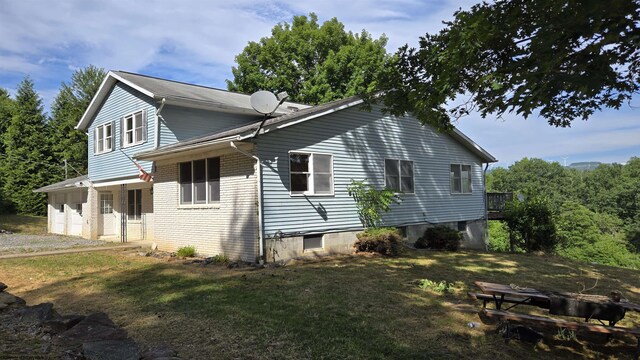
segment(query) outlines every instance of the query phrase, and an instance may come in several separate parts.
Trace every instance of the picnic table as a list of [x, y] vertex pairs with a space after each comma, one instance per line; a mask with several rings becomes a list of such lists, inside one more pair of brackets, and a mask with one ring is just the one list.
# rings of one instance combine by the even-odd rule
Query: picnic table
[[[483, 301], [483, 308], [480, 313], [487, 317], [518, 322], [607, 334], [609, 336], [616, 333], [629, 334], [635, 336], [638, 340], [638, 345], [634, 355], [635, 360], [640, 356], [640, 329], [636, 328], [616, 327], [617, 322], [624, 318], [627, 311], [635, 311], [640, 312], [640, 305], [631, 302], [619, 296], [608, 296], [562, 292], [539, 290], [532, 288], [476, 281], [475, 286], [479, 288], [482, 293], [469, 293], [470, 297]], [[555, 315], [582, 318], [585, 322], [579, 322], [561, 319], [516, 313], [508, 311], [515, 307], [524, 305], [533, 306], [548, 310], [550, 315]], [[494, 303], [495, 309], [487, 309], [487, 303]], [[591, 320], [597, 320], [600, 324], [588, 323]], [[608, 326], [602, 321], [609, 321]]]

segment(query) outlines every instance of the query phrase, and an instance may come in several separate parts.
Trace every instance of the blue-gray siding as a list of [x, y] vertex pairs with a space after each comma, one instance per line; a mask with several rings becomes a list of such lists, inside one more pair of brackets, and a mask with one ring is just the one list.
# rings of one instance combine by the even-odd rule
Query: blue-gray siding
[[251, 122], [259, 120], [260, 116], [251, 116], [203, 110], [168, 105], [163, 108], [161, 113], [160, 126], [160, 146], [171, 144], [175, 142], [195, 137], [202, 136], [215, 131], [225, 130], [234, 127]]
[[[93, 181], [131, 176], [135, 176], [139, 171], [135, 166], [120, 150], [121, 118], [136, 111], [145, 110], [147, 122], [147, 142], [122, 149], [129, 157], [138, 152], [152, 149], [154, 145], [155, 123], [155, 108], [153, 99], [122, 83], [117, 83], [95, 116], [88, 129], [88, 166], [89, 178]], [[111, 152], [100, 154], [94, 154], [94, 131], [96, 127], [113, 121], [115, 126], [115, 148]], [[151, 172], [152, 163], [145, 161], [138, 162], [146, 171]]]
[[[378, 188], [384, 187], [384, 158], [390, 158], [414, 161], [415, 183], [415, 194], [402, 195], [402, 203], [395, 206], [384, 218], [385, 224], [399, 226], [404, 224], [472, 220], [484, 217], [482, 170], [481, 160], [449, 135], [438, 132], [412, 118], [397, 119], [382, 115], [378, 109], [368, 112], [351, 108], [267, 134], [258, 138], [257, 148], [259, 156], [263, 161], [264, 217], [265, 233], [269, 236], [279, 231], [289, 234], [311, 232], [323, 232], [346, 229], [356, 229], [361, 227], [353, 200], [348, 194], [346, 189], [352, 179], [360, 180], [366, 179]], [[334, 196], [291, 197], [289, 193], [289, 173], [288, 152], [294, 150], [334, 154]], [[472, 166], [472, 194], [458, 195], [450, 194], [450, 164], [468, 164]]]

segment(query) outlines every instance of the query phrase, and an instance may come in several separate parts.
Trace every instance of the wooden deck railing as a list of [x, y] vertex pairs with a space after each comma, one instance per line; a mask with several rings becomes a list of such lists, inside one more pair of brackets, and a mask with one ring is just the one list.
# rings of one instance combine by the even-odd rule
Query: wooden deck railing
[[504, 210], [507, 202], [513, 200], [513, 193], [509, 192], [499, 193], [492, 192], [487, 194], [487, 210], [490, 212], [500, 212]]

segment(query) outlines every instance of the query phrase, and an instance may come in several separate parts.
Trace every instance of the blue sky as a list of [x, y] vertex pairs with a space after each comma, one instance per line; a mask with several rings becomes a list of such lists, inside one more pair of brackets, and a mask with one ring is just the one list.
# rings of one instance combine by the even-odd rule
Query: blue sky
[[[161, 1], [126, 1], [64, 0], [53, 2], [22, 0], [0, 0], [0, 86], [12, 91], [25, 75], [31, 76], [48, 109], [62, 81], [68, 81], [73, 70], [92, 64], [106, 69], [123, 70], [216, 87], [225, 88], [225, 80], [230, 78], [235, 55], [250, 41], [269, 35], [271, 29], [277, 22], [290, 21], [294, 15], [316, 12], [322, 22], [335, 16], [351, 31], [369, 30], [375, 37], [385, 34], [389, 38], [388, 51], [392, 52], [405, 43], [416, 46], [419, 36], [439, 30], [458, 8], [467, 8], [477, 1], [433, 0], [398, 0], [372, 1], [366, 0], [280, 1], [247, 0], [225, 1], [187, 0], [177, 2]], [[632, 156], [640, 156], [640, 96], [619, 111], [607, 110], [596, 114], [587, 122], [578, 120], [568, 129], [550, 127], [544, 119], [532, 117], [527, 120], [514, 116], [480, 118], [475, 114], [461, 119], [456, 126], [499, 159], [499, 165], [505, 166], [525, 156], [570, 163], [580, 161], [625, 162]]]

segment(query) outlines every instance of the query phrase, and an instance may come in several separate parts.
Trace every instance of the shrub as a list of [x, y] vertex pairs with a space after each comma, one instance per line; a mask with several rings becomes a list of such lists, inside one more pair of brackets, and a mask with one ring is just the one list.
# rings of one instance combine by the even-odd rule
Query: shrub
[[219, 254], [212, 257], [211, 258], [211, 262], [218, 264], [222, 264], [229, 263], [230, 261], [229, 257], [227, 255], [221, 254]]
[[365, 228], [373, 228], [379, 225], [383, 214], [391, 210], [391, 205], [395, 203], [399, 203], [399, 198], [392, 190], [386, 189], [379, 190], [365, 182], [366, 180], [360, 181], [356, 181], [352, 179], [350, 184], [347, 188], [349, 196], [354, 199], [358, 213], [359, 219]]
[[436, 282], [428, 279], [422, 279], [418, 281], [418, 285], [421, 289], [430, 290], [440, 293], [446, 293], [451, 292], [453, 288], [453, 284], [449, 283], [445, 281]]
[[358, 239], [355, 244], [356, 252], [375, 252], [389, 256], [396, 256], [400, 254], [402, 247], [402, 236], [396, 228], [369, 228], [356, 235]]
[[510, 252], [509, 234], [505, 224], [501, 221], [489, 221], [488, 228], [489, 226], [488, 250], [494, 252]]
[[443, 249], [450, 251], [457, 251], [462, 240], [462, 234], [458, 231], [446, 226], [440, 225], [429, 228], [425, 231], [424, 235], [417, 240], [414, 244], [416, 248]]
[[553, 249], [556, 243], [556, 231], [552, 211], [548, 200], [544, 198], [532, 196], [522, 201], [515, 199], [507, 204], [504, 212], [506, 225], [510, 233], [510, 239], [514, 242], [510, 244], [511, 250], [522, 249], [527, 252], [542, 251], [549, 251]]
[[196, 249], [194, 246], [188, 245], [190, 246], [185, 246], [178, 249], [176, 253], [178, 255], [176, 256], [185, 257], [194, 257], [196, 254]]

